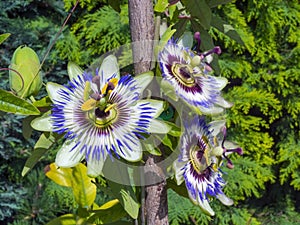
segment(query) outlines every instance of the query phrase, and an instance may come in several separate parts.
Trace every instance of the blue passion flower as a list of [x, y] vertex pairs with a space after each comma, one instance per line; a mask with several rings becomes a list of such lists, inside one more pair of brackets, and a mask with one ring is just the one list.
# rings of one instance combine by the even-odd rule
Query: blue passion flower
[[88, 175], [93, 176], [97, 176], [101, 173], [104, 162], [107, 156], [112, 156], [121, 157], [129, 161], [139, 161], [142, 156], [142, 149], [139, 137], [143, 134], [147, 134], [153, 132], [164, 132], [167, 128], [160, 122], [154, 119], [163, 111], [163, 102], [155, 100], [141, 100], [140, 95], [153, 78], [152, 74], [145, 74], [139, 75], [134, 78], [129, 75], [120, 77], [117, 62], [115, 56], [110, 56], [105, 58], [99, 70], [95, 71], [95, 75], [85, 72], [74, 77], [67, 85], [63, 86], [52, 83], [47, 84], [48, 93], [53, 103], [51, 117], [52, 127], [53, 131], [61, 134], [65, 134], [66, 140], [58, 152], [56, 158], [56, 165], [62, 167], [70, 167], [74, 166], [82, 160], [86, 159], [88, 170]]
[[212, 114], [221, 112], [225, 108], [231, 107], [233, 105], [224, 100], [221, 96], [221, 90], [227, 85], [227, 79], [222, 77], [218, 77], [211, 75], [211, 68], [208, 63], [211, 62], [213, 53], [220, 54], [220, 48], [216, 47], [212, 50], [203, 54], [197, 53], [181, 45], [174, 42], [174, 40], [170, 40], [165, 46], [159, 54], [158, 59], [162, 73], [163, 80], [169, 83], [170, 88], [173, 88], [178, 96], [191, 106], [199, 109], [202, 114]]
[[221, 201], [224, 205], [232, 205], [233, 201], [224, 194], [223, 189], [226, 183], [222, 177], [222, 173], [219, 168], [222, 164], [222, 161], [228, 152], [233, 150], [226, 150], [224, 146], [224, 141], [218, 139], [217, 134], [221, 131], [220, 128], [226, 123], [220, 122], [209, 125], [206, 124], [203, 118], [196, 116], [190, 123], [186, 123], [184, 132], [181, 138], [180, 147], [180, 154], [178, 158], [174, 163], [173, 166], [177, 183], [179, 185], [183, 182], [185, 182], [189, 197], [193, 203], [200, 206], [204, 211], [210, 215], [214, 215], [214, 212], [209, 204], [211, 198], [215, 197]]

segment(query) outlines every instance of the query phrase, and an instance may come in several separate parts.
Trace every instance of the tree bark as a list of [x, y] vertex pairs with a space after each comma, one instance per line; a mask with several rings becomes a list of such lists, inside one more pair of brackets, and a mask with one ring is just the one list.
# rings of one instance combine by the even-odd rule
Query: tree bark
[[[152, 0], [129, 0], [129, 14], [131, 35], [134, 64], [135, 75], [145, 72], [150, 70], [153, 57], [153, 43], [155, 31], [154, 22], [154, 17], [153, 4]], [[146, 195], [145, 204], [141, 206], [145, 211], [147, 225], [168, 225], [168, 212], [167, 195], [166, 178], [160, 167], [156, 164], [160, 157], [154, 156], [149, 156], [146, 161], [145, 170], [145, 179], [149, 180], [153, 180], [153, 184], [146, 186]], [[158, 183], [154, 182], [158, 180]]]
[[154, 31], [155, 31], [154, 24], [154, 16], [153, 5], [152, 0], [129, 0], [129, 13], [130, 25], [131, 37], [133, 48], [133, 54], [135, 75], [151, 70], [150, 69], [153, 53], [153, 49]]

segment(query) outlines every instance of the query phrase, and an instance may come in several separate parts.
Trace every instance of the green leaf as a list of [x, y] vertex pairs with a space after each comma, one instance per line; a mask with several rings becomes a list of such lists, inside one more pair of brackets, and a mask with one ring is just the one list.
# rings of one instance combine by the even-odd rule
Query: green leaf
[[137, 219], [139, 210], [139, 203], [138, 203], [134, 192], [132, 187], [131, 186], [121, 185], [122, 184], [115, 183], [109, 180], [107, 180], [108, 184], [111, 188], [113, 193], [119, 200], [124, 209], [133, 219]]
[[73, 178], [72, 179], [72, 187], [76, 202], [78, 203], [80, 207], [89, 207], [93, 204], [96, 197], [96, 185], [93, 183], [94, 179], [87, 176], [87, 167], [83, 164], [81, 163], [79, 164], [73, 168], [72, 173]]
[[73, 224], [79, 225], [84, 223], [82, 223], [83, 221], [80, 223], [78, 223], [78, 222], [76, 218], [77, 218], [77, 216], [73, 214], [66, 214], [64, 215], [59, 217], [52, 220], [45, 225], [75, 225]]
[[207, 3], [210, 8], [213, 8], [223, 4], [224, 4], [234, 1], [232, 0], [208, 0]]
[[34, 102], [33, 103], [34, 106], [37, 107], [47, 107], [51, 106], [52, 102], [50, 98], [48, 97], [50, 96], [47, 96], [43, 98]]
[[25, 100], [22, 99], [18, 97], [7, 91], [0, 89], [0, 109], [1, 111], [13, 113], [21, 115], [39, 115], [40, 113], [40, 111], [33, 105]]
[[154, 11], [157, 12], [161, 12], [159, 13], [165, 12], [168, 6], [169, 5], [168, 0], [158, 0], [154, 7]]
[[32, 127], [30, 125], [31, 121], [36, 117], [34, 116], [29, 116], [25, 118], [24, 118], [22, 122], [22, 132], [23, 136], [27, 141], [30, 138], [33, 131]]
[[185, 31], [186, 27], [187, 24], [189, 20], [185, 19], [180, 19], [173, 27], [176, 31], [174, 35], [175, 40], [182, 36]]
[[0, 44], [1, 44], [12, 34], [8, 33], [3, 33], [5, 34], [1, 34], [0, 37]]
[[210, 28], [211, 18], [212, 15], [210, 7], [207, 4], [205, 0], [184, 0], [183, 2], [187, 9], [193, 17], [197, 18], [198, 19], [200, 24], [206, 29], [208, 30]]
[[238, 43], [242, 45], [244, 45], [244, 43], [239, 35], [236, 31], [232, 26], [228, 24], [224, 21], [216, 16], [213, 15], [212, 17], [211, 24], [213, 26], [223, 33], [228, 36], [232, 39], [236, 41]]
[[67, 187], [72, 187], [72, 179], [73, 181], [72, 169], [70, 168], [62, 168], [57, 167], [55, 163], [51, 163], [47, 169], [46, 170], [46, 176], [53, 181], [59, 185]]
[[127, 223], [118, 223], [117, 221], [127, 215], [126, 212], [120, 203], [117, 199], [115, 199], [106, 203], [99, 208], [95, 210], [93, 210], [94, 214], [87, 220], [87, 222], [95, 224], [122, 224], [122, 225]]
[[108, 4], [116, 11], [119, 13], [121, 12], [120, 4], [121, 4], [120, 0], [108, 0]]
[[31, 155], [26, 161], [25, 165], [22, 171], [22, 176], [25, 176], [36, 164], [40, 159], [51, 147], [56, 141], [56, 139], [52, 134], [48, 133], [43, 133], [38, 140], [35, 145], [34, 150]]

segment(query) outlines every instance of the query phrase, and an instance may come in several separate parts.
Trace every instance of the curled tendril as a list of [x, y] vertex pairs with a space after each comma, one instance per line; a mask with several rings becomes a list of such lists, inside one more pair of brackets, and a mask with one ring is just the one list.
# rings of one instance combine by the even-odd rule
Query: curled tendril
[[12, 71], [16, 73], [20, 78], [22, 83], [21, 89], [19, 90], [13, 90], [11, 89], [12, 92], [16, 93], [22, 91], [24, 87], [24, 80], [22, 76], [17, 70], [10, 68], [0, 68], [0, 71]]

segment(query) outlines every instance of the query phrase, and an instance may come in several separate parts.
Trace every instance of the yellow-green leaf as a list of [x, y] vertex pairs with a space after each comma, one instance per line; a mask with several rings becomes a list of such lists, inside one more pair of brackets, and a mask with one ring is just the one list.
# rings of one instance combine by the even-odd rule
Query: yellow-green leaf
[[[98, 209], [94, 210], [94, 215], [91, 216], [87, 221], [87, 222], [95, 224], [109, 224], [113, 223], [126, 216], [127, 215], [120, 202], [115, 199], [106, 203]], [[120, 223], [123, 224], [127, 224], [125, 223]]]
[[39, 115], [40, 113], [40, 111], [33, 105], [25, 100], [22, 99], [7, 91], [0, 89], [0, 109], [1, 111], [13, 113], [21, 115]]
[[48, 168], [48, 171], [46, 171], [46, 176], [52, 180], [56, 183], [62, 186], [71, 187], [72, 187], [72, 182], [73, 178], [72, 173], [72, 169], [70, 168], [59, 168], [54, 164], [56, 163], [51, 163]]
[[64, 215], [59, 217], [52, 220], [45, 225], [76, 225], [74, 224], [78, 225], [83, 224], [84, 220], [83, 222], [82, 219], [77, 220], [77, 216], [73, 214], [66, 214]]
[[1, 44], [12, 34], [8, 33], [3, 33], [5, 34], [1, 34], [0, 37], [0, 44]]
[[88, 207], [92, 205], [96, 197], [96, 185], [91, 182], [95, 180], [94, 179], [87, 176], [87, 168], [84, 164], [80, 163], [72, 169], [72, 187], [76, 202], [78, 203], [80, 207]]

